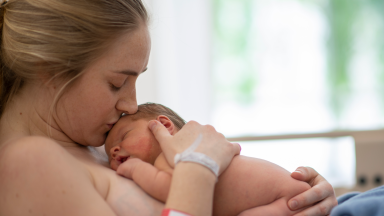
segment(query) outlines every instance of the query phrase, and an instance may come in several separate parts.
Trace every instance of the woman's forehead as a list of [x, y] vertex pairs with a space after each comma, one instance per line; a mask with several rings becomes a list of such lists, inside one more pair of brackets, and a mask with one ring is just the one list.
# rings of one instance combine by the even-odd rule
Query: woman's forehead
[[149, 35], [147, 28], [143, 26], [132, 32], [124, 34], [117, 39], [105, 54], [106, 61], [113, 67], [113, 71], [134, 71], [140, 73], [145, 70], [147, 66], [151, 47], [151, 43]]
[[140, 74], [146, 69], [148, 64], [151, 46], [151, 43], [147, 27], [143, 26], [131, 32], [122, 35], [114, 40], [103, 54], [88, 66], [85, 70], [94, 72], [95, 71], [104, 71], [102, 72], [110, 71], [115, 72], [128, 71]]

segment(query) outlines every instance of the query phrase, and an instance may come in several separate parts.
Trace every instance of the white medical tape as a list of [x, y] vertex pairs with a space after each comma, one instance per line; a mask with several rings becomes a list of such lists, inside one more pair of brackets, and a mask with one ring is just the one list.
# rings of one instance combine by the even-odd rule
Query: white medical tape
[[196, 152], [193, 151], [198, 147], [202, 140], [202, 134], [200, 134], [190, 147], [188, 147], [184, 152], [175, 155], [174, 160], [175, 165], [180, 162], [182, 161], [187, 162], [193, 162], [198, 163], [208, 168], [218, 177], [219, 169], [219, 165], [212, 159], [206, 155], [202, 153]]

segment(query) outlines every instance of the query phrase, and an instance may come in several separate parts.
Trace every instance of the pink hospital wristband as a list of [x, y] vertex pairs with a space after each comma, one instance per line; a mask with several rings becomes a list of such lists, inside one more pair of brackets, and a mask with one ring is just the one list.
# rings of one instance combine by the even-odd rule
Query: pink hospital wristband
[[192, 216], [192, 215], [179, 211], [167, 208], [168, 209], [163, 209], [161, 216]]

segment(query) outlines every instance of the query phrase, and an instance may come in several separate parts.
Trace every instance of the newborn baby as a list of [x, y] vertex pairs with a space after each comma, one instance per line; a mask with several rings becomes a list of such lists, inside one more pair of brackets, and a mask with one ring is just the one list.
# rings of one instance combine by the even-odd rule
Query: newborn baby
[[[307, 183], [293, 179], [289, 172], [275, 164], [264, 160], [242, 156], [235, 156], [227, 169], [219, 176], [218, 181], [215, 187], [213, 213], [215, 216], [254, 215], [266, 216], [273, 215], [283, 216], [293, 215], [299, 211], [291, 211], [287, 205], [288, 200], [296, 195], [308, 190], [310, 187]], [[170, 109], [160, 104], [148, 103], [139, 105], [137, 114], [131, 115], [127, 115], [121, 118], [114, 126], [107, 137], [105, 145], [105, 149], [108, 155], [111, 168], [115, 170], [127, 160], [131, 160], [135, 167], [131, 169], [125, 175], [130, 177], [145, 191], [153, 197], [163, 202], [166, 201], [170, 187], [172, 176], [172, 169], [167, 162], [163, 154], [159, 144], [149, 129], [147, 124], [151, 120], [156, 120], [162, 123], [168, 130], [172, 136], [181, 129], [185, 123], [183, 119]]]

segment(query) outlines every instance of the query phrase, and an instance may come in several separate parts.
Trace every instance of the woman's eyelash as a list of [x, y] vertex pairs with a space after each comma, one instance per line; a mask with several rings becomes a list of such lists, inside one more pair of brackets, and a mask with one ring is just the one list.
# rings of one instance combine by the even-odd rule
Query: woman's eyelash
[[121, 87], [118, 87], [110, 83], [110, 87], [113, 91], [117, 91], [121, 89]]

